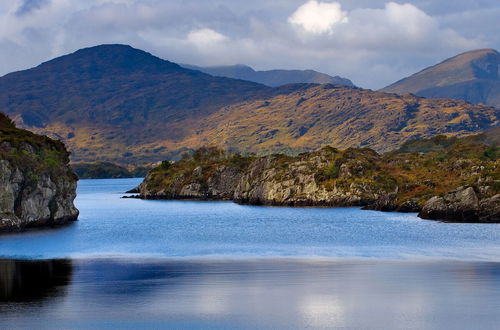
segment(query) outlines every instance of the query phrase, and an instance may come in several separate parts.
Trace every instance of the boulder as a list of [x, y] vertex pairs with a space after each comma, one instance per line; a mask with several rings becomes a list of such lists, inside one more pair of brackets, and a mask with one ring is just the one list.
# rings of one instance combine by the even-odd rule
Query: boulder
[[443, 196], [434, 196], [426, 202], [418, 216], [424, 219], [438, 220], [454, 222], [478, 222], [479, 220], [480, 207], [479, 200], [473, 187], [459, 187], [459, 188], [446, 194]]
[[479, 204], [479, 222], [490, 223], [500, 223], [500, 194], [496, 194], [495, 196], [481, 200]]

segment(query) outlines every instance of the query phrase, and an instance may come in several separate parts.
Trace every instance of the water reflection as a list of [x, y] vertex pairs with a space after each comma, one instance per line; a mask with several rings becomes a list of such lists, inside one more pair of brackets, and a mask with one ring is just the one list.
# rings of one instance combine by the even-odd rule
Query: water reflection
[[0, 328], [40, 328], [40, 324], [47, 328], [97, 327], [101, 326], [149, 328], [167, 327], [238, 328], [381, 328], [385, 329], [468, 328], [494, 329], [500, 322], [500, 264], [473, 262], [428, 262], [349, 261], [279, 259], [245, 260], [192, 260], [188, 261], [160, 260], [96, 260], [64, 261], [0, 261], [1, 290], [2, 294]]
[[72, 271], [72, 264], [70, 260], [47, 260], [41, 261], [19, 260], [0, 260], [0, 301], [7, 302], [30, 302], [42, 299], [59, 294], [64, 294], [64, 287], [71, 281]]

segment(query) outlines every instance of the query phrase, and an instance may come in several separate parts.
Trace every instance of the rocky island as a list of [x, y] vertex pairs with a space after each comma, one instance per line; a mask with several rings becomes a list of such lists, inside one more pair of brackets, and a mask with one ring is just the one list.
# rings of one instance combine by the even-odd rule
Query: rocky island
[[79, 213], [73, 203], [76, 196], [77, 177], [69, 168], [69, 154], [63, 143], [51, 139], [47, 137], [34, 134], [28, 131], [16, 128], [10, 119], [0, 113], [0, 232], [17, 231], [32, 227], [61, 225], [76, 220]]
[[382, 155], [368, 148], [349, 148], [344, 150], [328, 147], [294, 156], [278, 154], [263, 156], [230, 154], [215, 148], [202, 148], [176, 162], [166, 161], [151, 171], [140, 185], [131, 192], [138, 193], [137, 197], [145, 199], [198, 199], [233, 200], [239, 203], [258, 205], [299, 206], [326, 206], [330, 207], [359, 206], [369, 209], [385, 211], [418, 212], [421, 218], [457, 222], [500, 222], [500, 153], [493, 140], [498, 139], [498, 128], [486, 134], [462, 138], [439, 136], [430, 139], [409, 141], [396, 151]]

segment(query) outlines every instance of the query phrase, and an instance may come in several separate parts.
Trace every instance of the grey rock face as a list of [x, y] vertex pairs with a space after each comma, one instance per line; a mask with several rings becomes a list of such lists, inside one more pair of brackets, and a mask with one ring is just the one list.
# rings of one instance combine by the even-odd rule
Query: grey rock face
[[[49, 226], [60, 225], [77, 219], [79, 212], [75, 207], [73, 203], [76, 196], [76, 178], [70, 176], [66, 177], [53, 177], [47, 173], [42, 173], [35, 175], [5, 159], [0, 159], [0, 232], [11, 231], [18, 231], [28, 227]], [[31, 147], [30, 153], [37, 152]], [[65, 163], [59, 166], [67, 166]]]
[[476, 192], [473, 187], [461, 187], [442, 196], [434, 196], [426, 202], [418, 216], [424, 219], [440, 220], [458, 222], [496, 222], [500, 221], [500, 195], [496, 195], [490, 198], [480, 200]]
[[[353, 181], [349, 186], [335, 186], [328, 189], [318, 183], [316, 177], [318, 170], [325, 169], [329, 164], [325, 156], [320, 153], [313, 157], [302, 159], [289, 163], [287, 169], [280, 169], [279, 156], [271, 156], [259, 158], [252, 163], [246, 173], [242, 176], [234, 194], [234, 200], [241, 203], [275, 205], [302, 206], [361, 206], [369, 204], [378, 199], [380, 195], [387, 192], [361, 181]], [[347, 165], [341, 167], [341, 175], [352, 176], [354, 172], [361, 172], [361, 164], [356, 164], [354, 171]]]
[[493, 197], [481, 200], [479, 204], [479, 221], [487, 223], [500, 223], [500, 194], [493, 196]]
[[221, 165], [214, 170], [216, 171], [206, 178], [204, 176], [204, 171], [202, 167], [198, 167], [194, 169], [193, 174], [194, 179], [190, 181], [186, 182], [186, 178], [182, 176], [176, 178], [168, 188], [159, 190], [153, 188], [148, 185], [150, 173], [146, 177], [143, 183], [131, 191], [138, 192], [141, 198], [150, 199], [205, 199], [228, 200], [232, 199], [237, 185], [242, 175], [242, 171], [232, 166]]

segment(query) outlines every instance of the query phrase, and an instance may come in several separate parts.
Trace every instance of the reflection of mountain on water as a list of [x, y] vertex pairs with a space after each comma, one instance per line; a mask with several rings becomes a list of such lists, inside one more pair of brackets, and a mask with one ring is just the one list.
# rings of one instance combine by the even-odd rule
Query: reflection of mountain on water
[[70, 260], [0, 260], [0, 302], [20, 302], [38, 300], [60, 295], [63, 293], [65, 288], [71, 280], [73, 271], [73, 267]]

